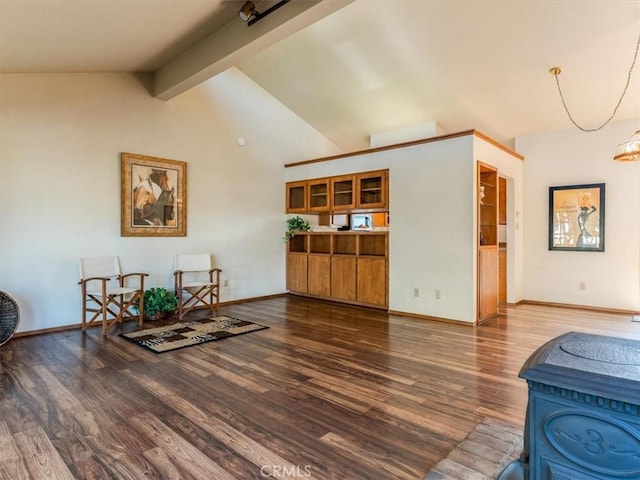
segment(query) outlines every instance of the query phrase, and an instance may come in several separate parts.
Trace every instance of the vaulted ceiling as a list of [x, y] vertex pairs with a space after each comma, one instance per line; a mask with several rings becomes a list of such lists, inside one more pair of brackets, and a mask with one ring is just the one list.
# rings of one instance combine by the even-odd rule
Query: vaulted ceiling
[[[189, 1], [109, 0], [0, 0], [0, 73], [85, 72], [151, 72], [154, 76], [154, 95], [166, 101], [234, 65], [277, 99], [345, 151], [369, 147], [369, 134], [434, 121], [447, 133], [475, 128], [510, 146], [515, 136], [573, 128], [564, 110], [550, 68], [559, 65], [563, 72], [559, 78], [569, 109], [577, 122], [590, 128], [604, 122], [611, 114], [624, 88], [640, 34], [640, 1], [628, 0], [501, 1], [487, 0], [293, 0], [250, 27], [236, 16], [244, 0]], [[636, 65], [625, 97], [614, 119], [640, 118], [640, 65]], [[254, 1], [261, 12], [276, 2]]]

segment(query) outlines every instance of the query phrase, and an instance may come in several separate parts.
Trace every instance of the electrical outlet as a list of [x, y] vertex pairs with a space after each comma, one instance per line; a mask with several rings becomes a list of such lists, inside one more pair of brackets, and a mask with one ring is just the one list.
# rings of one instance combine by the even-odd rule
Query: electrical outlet
[[584, 291], [586, 290], [586, 286], [585, 282], [579, 282], [579, 290]]
[[420, 293], [419, 288], [414, 288], [413, 293], [416, 298], [420, 296]]
[[225, 287], [229, 287], [229, 280], [227, 279], [225, 279], [223, 285]]
[[436, 300], [440, 300], [441, 298], [441, 291], [439, 290], [435, 290], [435, 298]]

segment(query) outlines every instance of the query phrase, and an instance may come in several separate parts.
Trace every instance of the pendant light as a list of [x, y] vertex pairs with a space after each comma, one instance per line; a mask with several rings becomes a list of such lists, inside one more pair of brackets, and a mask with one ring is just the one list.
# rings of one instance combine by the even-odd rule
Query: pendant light
[[[639, 35], [635, 51], [634, 57], [628, 72], [627, 79], [624, 89], [612, 113], [606, 121], [599, 126], [594, 128], [585, 128], [581, 126], [574, 120], [567, 107], [559, 82], [559, 76], [562, 71], [560, 67], [552, 67], [548, 72], [555, 76], [556, 83], [563, 107], [572, 123], [580, 130], [586, 132], [592, 132], [600, 130], [612, 120], [621, 104], [629, 86], [635, 64], [637, 59], [640, 46], [640, 35]], [[636, 161], [640, 161], [640, 131], [636, 131], [627, 141], [617, 146], [614, 160], [623, 162]]]
[[622, 162], [636, 161], [640, 161], [640, 130], [637, 130], [627, 141], [623, 143], [618, 145], [616, 149], [616, 155], [614, 156], [614, 160]]

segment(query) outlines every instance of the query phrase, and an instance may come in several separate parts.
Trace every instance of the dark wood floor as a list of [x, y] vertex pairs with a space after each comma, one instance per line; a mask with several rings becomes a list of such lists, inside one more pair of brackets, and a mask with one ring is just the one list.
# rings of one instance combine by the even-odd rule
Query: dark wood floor
[[224, 314], [268, 325], [269, 329], [156, 356], [114, 335], [103, 338], [98, 327], [85, 333], [70, 331], [13, 339], [0, 348], [0, 478], [187, 479], [217, 479], [303, 478], [353, 480], [420, 479], [485, 417], [492, 417], [523, 425], [527, 384], [517, 376], [521, 365], [538, 346], [563, 332], [578, 331], [640, 339], [640, 324], [630, 322], [630, 316], [541, 306], [508, 307], [505, 315], [476, 328], [390, 315], [382, 312], [291, 297], [284, 297], [224, 307]]

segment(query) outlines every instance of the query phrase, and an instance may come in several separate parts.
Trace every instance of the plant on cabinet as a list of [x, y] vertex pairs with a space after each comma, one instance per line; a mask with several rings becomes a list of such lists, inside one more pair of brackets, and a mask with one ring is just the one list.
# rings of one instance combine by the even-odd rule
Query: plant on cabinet
[[287, 230], [285, 233], [284, 241], [287, 242], [293, 238], [297, 233], [302, 232], [308, 232], [312, 230], [312, 228], [309, 222], [301, 217], [295, 216], [287, 219]]

